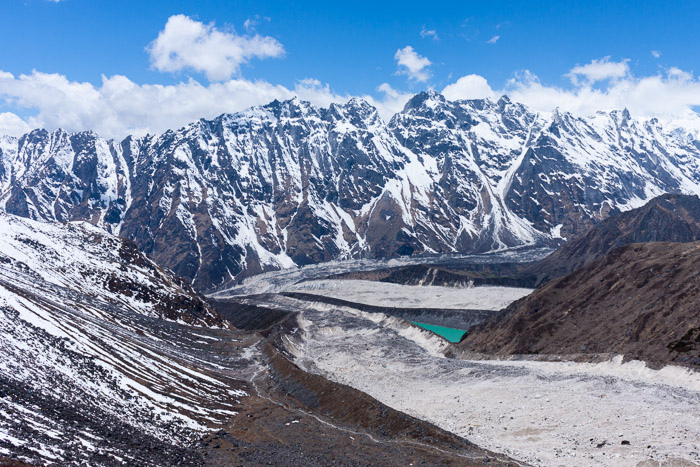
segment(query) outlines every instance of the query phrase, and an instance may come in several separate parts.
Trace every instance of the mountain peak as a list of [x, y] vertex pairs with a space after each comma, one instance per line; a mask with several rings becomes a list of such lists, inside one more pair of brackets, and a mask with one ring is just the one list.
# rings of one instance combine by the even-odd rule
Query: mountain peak
[[504, 94], [498, 100], [496, 104], [499, 113], [502, 113], [505, 109], [508, 106], [512, 104], [512, 102], [508, 96]]
[[343, 106], [344, 108], [348, 109], [357, 110], [365, 112], [370, 111], [375, 111], [376, 113], [376, 108], [369, 103], [365, 99], [357, 97], [353, 97], [347, 101]]
[[498, 106], [503, 105], [511, 104], [512, 102], [508, 95], [505, 94], [501, 96], [497, 102]]
[[622, 112], [622, 124], [626, 126], [631, 119], [631, 116], [629, 110], [626, 108], [624, 108]]
[[431, 90], [421, 92], [412, 97], [406, 104], [404, 108], [404, 112], [408, 111], [412, 109], [417, 109], [423, 107], [427, 107], [432, 109], [446, 102], [446, 100], [444, 96], [436, 91], [431, 89]]
[[314, 110], [313, 105], [309, 102], [301, 99], [297, 96], [293, 96], [292, 98], [282, 101], [276, 99], [263, 107], [265, 109], [271, 112], [275, 117], [280, 118], [280, 117], [295, 118], [303, 116]]
[[554, 124], [561, 125], [562, 123], [562, 115], [560, 111], [559, 107], [556, 107], [553, 112], [552, 115], [552, 119]]

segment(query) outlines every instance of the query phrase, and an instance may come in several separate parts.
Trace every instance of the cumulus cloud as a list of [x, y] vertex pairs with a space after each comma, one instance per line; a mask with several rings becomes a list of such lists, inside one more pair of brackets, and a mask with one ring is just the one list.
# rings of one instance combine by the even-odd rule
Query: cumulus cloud
[[430, 72], [428, 68], [431, 64], [430, 60], [420, 55], [414, 50], [412, 46], [407, 46], [397, 50], [394, 57], [399, 68], [396, 74], [409, 76], [407, 77], [412, 80], [419, 82], [426, 82], [431, 76]]
[[148, 48], [152, 66], [157, 70], [167, 72], [176, 72], [188, 69], [203, 73], [211, 81], [221, 81], [226, 80], [237, 74], [241, 65], [254, 58], [281, 57], [284, 53], [284, 48], [280, 42], [270, 36], [252, 35], [238, 35], [233, 31], [223, 31], [215, 28], [213, 24], [205, 24], [194, 20], [184, 15], [174, 15], [169, 18], [164, 28]]
[[[64, 75], [35, 72], [16, 76], [0, 70], [0, 108], [19, 109], [23, 115], [32, 114], [24, 119], [11, 112], [0, 112], [0, 134], [20, 135], [32, 128], [42, 127], [51, 130], [61, 127], [69, 131], [93, 130], [105, 137], [118, 139], [130, 134], [160, 133], [168, 129], [176, 129], [200, 118], [213, 118], [219, 114], [240, 111], [255, 105], [264, 105], [275, 99], [283, 100], [297, 96], [323, 108], [334, 102], [344, 102], [352, 96], [334, 91], [329, 85], [312, 78], [302, 79], [290, 88], [265, 81], [239, 78], [205, 84], [192, 79], [171, 85], [135, 83], [125, 76], [103, 76], [100, 84], [71, 81]], [[697, 125], [700, 118], [691, 108], [700, 105], [700, 80], [691, 73], [675, 67], [666, 69], [652, 76], [635, 77], [625, 65], [625, 73], [600, 73], [586, 76], [579, 65], [569, 72], [582, 77], [576, 85], [566, 88], [545, 84], [534, 74], [528, 71], [519, 72], [500, 89], [492, 87], [483, 76], [472, 74], [463, 76], [443, 88], [442, 93], [450, 100], [481, 98], [495, 98], [507, 93], [513, 101], [521, 102], [538, 111], [549, 112], [555, 108], [581, 115], [590, 115], [597, 111], [627, 108], [634, 114], [644, 117], [665, 117], [679, 124]], [[377, 108], [383, 119], [388, 120], [405, 105], [412, 94], [383, 83], [376, 89], [378, 96], [360, 95]], [[606, 63], [610, 59], [601, 59], [590, 63]], [[425, 64], [416, 70], [427, 72]], [[614, 79], [601, 78], [612, 74]]]
[[387, 83], [382, 83], [376, 90], [382, 93], [382, 98], [376, 98], [370, 95], [365, 95], [361, 97], [377, 108], [380, 115], [385, 121], [389, 121], [396, 113], [402, 110], [408, 101], [414, 95], [411, 93], [399, 91], [393, 88]]
[[448, 100], [473, 99], [492, 98], [496, 96], [495, 92], [490, 86], [485, 78], [479, 75], [471, 74], [460, 78], [454, 83], [448, 85], [443, 89], [442, 93]]
[[634, 77], [626, 67], [624, 74], [617, 72], [614, 79], [601, 88], [595, 88], [592, 84], [604, 78], [600, 78], [604, 73], [597, 74], [569, 89], [543, 84], [536, 75], [528, 71], [516, 74], [503, 89], [493, 89], [482, 76], [468, 75], [445, 87], [443, 94], [448, 98], [453, 100], [483, 97], [493, 97], [506, 94], [514, 101], [521, 102], [538, 111], [549, 112], [556, 108], [579, 115], [590, 115], [600, 110], [606, 111], [627, 108], [634, 114], [643, 117], [660, 117], [668, 120], [689, 121], [696, 126], [700, 120], [692, 108], [700, 105], [700, 81], [690, 73], [677, 68], [671, 68], [653, 76]]
[[495, 44], [500, 38], [500, 36], [499, 35], [495, 35], [490, 39], [486, 41], [486, 43], [491, 44]]
[[428, 30], [424, 25], [421, 30], [420, 34], [422, 38], [430, 38], [435, 41], [439, 41], [439, 37], [436, 31], [432, 29]]
[[28, 128], [44, 127], [50, 129], [63, 128], [69, 131], [93, 130], [105, 137], [121, 138], [129, 134], [159, 133], [169, 129], [174, 129], [201, 118], [212, 118], [222, 113], [240, 111], [252, 106], [266, 104], [275, 99], [283, 100], [298, 96], [319, 106], [346, 100], [348, 96], [338, 95], [316, 80], [303, 80], [297, 83], [293, 89], [263, 81], [236, 79], [204, 85], [194, 80], [172, 85], [146, 84], [140, 85], [123, 76], [102, 77], [101, 86], [71, 81], [62, 75], [36, 72], [17, 76], [0, 71], [0, 105], [3, 101], [17, 108], [35, 109], [37, 113], [24, 120], [24, 126], [16, 115], [5, 113], [0, 120], [0, 134], [22, 135]]
[[610, 57], [607, 56], [599, 60], [594, 59], [589, 63], [585, 65], [580, 65], [573, 67], [567, 75], [574, 85], [589, 85], [593, 83], [610, 79], [619, 79], [627, 76], [629, 72], [628, 59], [617, 62], [610, 61]]
[[19, 136], [24, 134], [31, 130], [31, 127], [23, 120], [15, 114], [9, 112], [0, 113], [0, 136], [4, 135]]
[[661, 57], [662, 53], [660, 51], [656, 50], [653, 50], [650, 52], [653, 57], [658, 59], [659, 58]]

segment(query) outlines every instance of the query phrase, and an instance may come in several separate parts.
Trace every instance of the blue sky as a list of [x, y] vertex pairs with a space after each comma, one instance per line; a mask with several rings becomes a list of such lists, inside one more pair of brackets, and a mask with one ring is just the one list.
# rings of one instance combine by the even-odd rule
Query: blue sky
[[[319, 105], [353, 96], [369, 97], [387, 119], [413, 93], [431, 87], [453, 98], [489, 97], [505, 91], [544, 111], [559, 106], [575, 112], [624, 105], [645, 114], [678, 114], [698, 104], [698, 84], [694, 71], [700, 69], [697, 34], [700, 6], [697, 2], [512, 2], [354, 2], [190, 1], [0, 0], [0, 74], [0, 132], [17, 133], [36, 125], [80, 130], [89, 125], [117, 137], [129, 132], [160, 131], [195, 119], [263, 102], [268, 98], [296, 94]], [[641, 90], [658, 95], [657, 85], [673, 95], [650, 104]], [[124, 109], [123, 100], [135, 94], [145, 107]], [[211, 46], [200, 49], [181, 38], [198, 27], [192, 38]], [[171, 116], [153, 115], [154, 102], [160, 103]], [[158, 49], [154, 43], [166, 31]], [[165, 85], [166, 92], [150, 85]]]

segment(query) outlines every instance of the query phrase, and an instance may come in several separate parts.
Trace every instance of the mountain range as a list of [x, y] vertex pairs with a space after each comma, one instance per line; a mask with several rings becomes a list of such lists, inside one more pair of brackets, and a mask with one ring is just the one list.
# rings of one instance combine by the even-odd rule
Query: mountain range
[[382, 120], [374, 107], [359, 98], [320, 109], [296, 98], [189, 124], [180, 130], [116, 141], [101, 138], [96, 133], [35, 130], [19, 138], [0, 137], [0, 209], [20, 216], [49, 221], [86, 221], [129, 240], [158, 263], [190, 281], [197, 290], [206, 291], [263, 271], [346, 258], [382, 258], [406, 255], [481, 252], [527, 246], [555, 246], [582, 233], [611, 214], [635, 208], [663, 192], [700, 194], [700, 136], [671, 123], [633, 117], [626, 111], [599, 112], [587, 119], [563, 112], [539, 113], [508, 99], [450, 101], [433, 91], [417, 94], [388, 123]]

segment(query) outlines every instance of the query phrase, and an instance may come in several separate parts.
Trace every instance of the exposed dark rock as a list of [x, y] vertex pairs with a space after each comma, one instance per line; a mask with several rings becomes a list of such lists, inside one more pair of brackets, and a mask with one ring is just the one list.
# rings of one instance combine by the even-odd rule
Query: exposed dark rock
[[700, 200], [697, 196], [667, 194], [654, 199], [642, 207], [614, 215], [589, 230], [579, 238], [569, 241], [549, 256], [532, 266], [525, 269], [526, 273], [538, 276], [538, 281], [543, 282], [568, 274], [621, 246], [633, 243], [648, 242], [690, 242], [700, 240]]
[[459, 345], [462, 350], [500, 355], [521, 354], [555, 355], [600, 354], [619, 354], [656, 364], [673, 363], [700, 367], [700, 344], [698, 340], [700, 321], [697, 304], [700, 300], [700, 243], [668, 243], [654, 242], [621, 247], [566, 276], [549, 282], [528, 296], [514, 303], [505, 310], [502, 319], [477, 326], [470, 331]]

